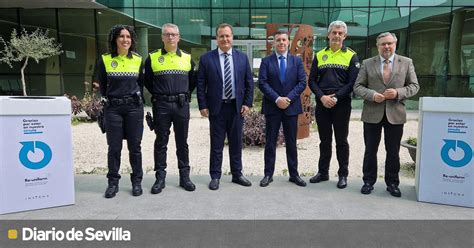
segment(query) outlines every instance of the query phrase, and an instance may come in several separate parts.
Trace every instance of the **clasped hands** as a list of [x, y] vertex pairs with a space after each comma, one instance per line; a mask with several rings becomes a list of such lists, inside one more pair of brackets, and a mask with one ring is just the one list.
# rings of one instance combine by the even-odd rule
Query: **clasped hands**
[[392, 89], [387, 89], [382, 93], [377, 93], [377, 91], [374, 95], [374, 101], [378, 103], [380, 103], [386, 100], [396, 99], [398, 94], [396, 89], [390, 88]]

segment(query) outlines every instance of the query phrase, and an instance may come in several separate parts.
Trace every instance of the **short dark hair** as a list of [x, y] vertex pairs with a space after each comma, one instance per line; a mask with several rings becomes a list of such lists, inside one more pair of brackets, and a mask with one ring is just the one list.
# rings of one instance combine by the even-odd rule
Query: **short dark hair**
[[218, 30], [222, 28], [229, 27], [231, 31], [232, 35], [233, 33], [233, 29], [232, 25], [231, 25], [227, 23], [223, 23], [219, 24], [216, 28], [215, 33], [216, 31], [216, 37], [217, 35]]
[[137, 36], [132, 26], [119, 24], [115, 25], [110, 29], [108, 37], [109, 48], [109, 52], [112, 53], [118, 53], [117, 48], [116, 40], [120, 35], [121, 31], [125, 29], [126, 30], [130, 33], [131, 39], [131, 45], [129, 50], [131, 51], [135, 51], [137, 42]]
[[289, 40], [290, 38], [290, 36], [288, 31], [282, 30], [277, 30], [279, 31], [275, 32], [273, 36], [274, 38], [274, 40], [277, 35], [281, 35], [286, 34]]

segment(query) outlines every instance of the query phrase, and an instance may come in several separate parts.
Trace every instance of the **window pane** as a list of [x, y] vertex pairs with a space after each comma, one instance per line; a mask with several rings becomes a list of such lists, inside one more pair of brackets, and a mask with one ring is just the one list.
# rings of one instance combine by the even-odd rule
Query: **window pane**
[[97, 33], [99, 49], [99, 55], [108, 52], [108, 46], [107, 41], [109, 32], [112, 26], [117, 25], [115, 24], [133, 25], [133, 19], [115, 10], [111, 9], [104, 10], [97, 10]]
[[[447, 72], [447, 56], [448, 42], [450, 34], [450, 8], [442, 7], [425, 7], [421, 8], [411, 8], [411, 22], [409, 48], [409, 56], [414, 60], [417, 75], [424, 84], [420, 84], [420, 91], [417, 95], [426, 96], [452, 95], [447, 90], [446, 74]], [[459, 40], [461, 37], [457, 37]]]
[[290, 1], [291, 7], [328, 7], [328, 0], [292, 0]]
[[[134, 5], [136, 7], [156, 7], [160, 8], [171, 7], [172, 5], [172, 0], [162, 0], [158, 1], [154, 0], [135, 0]], [[137, 8], [136, 11], [138, 10]]]
[[211, 27], [212, 36], [215, 37], [215, 27], [221, 23], [225, 22], [230, 24], [233, 26], [234, 36], [239, 37], [239, 39], [247, 39], [249, 36], [249, 9], [231, 9], [225, 8], [227, 9], [212, 9], [212, 19], [213, 23]]
[[[10, 39], [13, 29], [17, 29], [18, 32], [17, 14], [16, 9], [0, 9], [0, 35], [7, 43]], [[12, 63], [13, 68], [10, 68], [8, 65], [4, 63], [0, 63], [0, 74], [9, 73], [20, 73], [20, 63], [16, 62]]]
[[250, 22], [251, 30], [251, 37], [257, 39], [266, 39], [266, 30], [265, 26], [267, 23], [280, 24], [285, 24], [289, 22], [288, 18], [289, 18], [287, 9], [253, 9], [251, 13], [251, 24]]
[[221, 0], [217, 1], [212, 1], [212, 3], [211, 3], [213, 8], [217, 7], [232, 8], [248, 8], [249, 6], [249, 0]]

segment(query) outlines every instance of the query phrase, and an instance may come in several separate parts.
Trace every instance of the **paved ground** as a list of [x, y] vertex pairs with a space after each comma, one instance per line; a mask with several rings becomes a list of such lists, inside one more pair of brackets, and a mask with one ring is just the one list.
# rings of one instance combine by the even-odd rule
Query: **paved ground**
[[168, 176], [166, 187], [159, 195], [153, 195], [149, 192], [154, 180], [153, 175], [146, 175], [143, 184], [145, 193], [139, 197], [132, 197], [130, 191], [131, 186], [128, 178], [123, 177], [118, 195], [112, 199], [106, 199], [102, 196], [106, 186], [106, 178], [102, 175], [77, 175], [75, 179], [76, 205], [1, 215], [0, 219], [69, 219], [84, 220], [101, 219], [106, 220], [129, 219], [208, 220], [288, 220], [327, 219], [331, 220], [348, 219], [376, 220], [380, 219], [395, 220], [406, 220], [410, 219], [423, 220], [445, 219], [460, 220], [474, 220], [474, 209], [460, 207], [417, 202], [413, 179], [402, 178], [400, 188], [402, 192], [402, 198], [391, 197], [385, 190], [384, 183], [380, 181], [375, 185], [375, 189], [371, 195], [363, 195], [359, 192], [361, 185], [360, 179], [349, 179], [349, 187], [343, 190], [337, 189], [335, 179], [317, 184], [308, 184], [305, 188], [289, 183], [287, 177], [275, 177], [274, 182], [264, 189], [257, 184], [261, 178], [254, 176], [249, 178], [253, 183], [252, 187], [243, 187], [230, 182], [231, 176], [224, 176], [221, 181], [221, 188], [217, 191], [212, 191], [207, 188], [209, 180], [208, 176], [192, 176], [197, 188], [195, 192], [187, 192], [178, 187], [178, 176]]

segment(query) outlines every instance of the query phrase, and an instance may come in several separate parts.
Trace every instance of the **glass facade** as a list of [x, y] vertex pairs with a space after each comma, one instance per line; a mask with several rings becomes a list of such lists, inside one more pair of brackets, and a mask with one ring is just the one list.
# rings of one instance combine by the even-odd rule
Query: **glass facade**
[[[376, 55], [375, 37], [381, 32], [392, 31], [398, 36], [397, 53], [413, 58], [421, 89], [417, 96], [474, 96], [474, 1], [468, 0], [271, 0], [96, 0], [108, 8], [86, 9], [64, 9], [60, 8], [30, 9], [0, 8], [0, 35], [7, 40], [13, 28], [23, 28], [30, 30], [40, 27], [49, 29], [49, 35], [56, 38], [62, 44], [63, 54], [36, 63], [30, 62], [26, 71], [27, 89], [30, 95], [61, 95], [65, 93], [81, 96], [84, 92], [84, 82], [93, 81], [95, 64], [98, 56], [107, 51], [107, 37], [110, 27], [117, 23], [135, 25], [139, 40], [138, 52], [145, 57], [148, 52], [161, 47], [161, 25], [168, 22], [179, 25], [181, 36], [181, 48], [190, 53], [196, 62], [201, 54], [215, 47], [215, 28], [219, 23], [226, 22], [234, 26], [234, 39], [247, 53], [251, 59], [258, 59], [265, 55], [263, 42], [266, 37], [265, 25], [270, 23], [293, 24], [307, 24], [313, 26], [315, 51], [326, 46], [326, 30], [329, 23], [335, 20], [342, 20], [347, 23], [349, 36], [345, 44], [357, 52], [361, 60]], [[4, 64], [0, 64], [0, 94], [18, 94], [20, 73], [20, 65], [16, 63], [12, 69]]]

